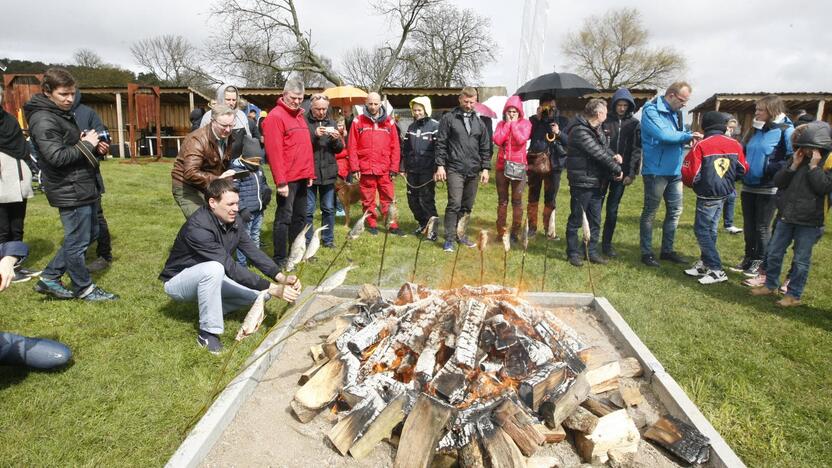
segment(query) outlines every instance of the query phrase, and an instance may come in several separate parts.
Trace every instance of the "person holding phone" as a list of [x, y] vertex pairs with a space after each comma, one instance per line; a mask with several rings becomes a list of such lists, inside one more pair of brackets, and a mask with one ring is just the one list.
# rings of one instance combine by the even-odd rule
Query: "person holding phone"
[[522, 198], [526, 180], [526, 168], [527, 164], [526, 143], [529, 139], [531, 132], [531, 122], [524, 117], [520, 96], [514, 95], [507, 100], [503, 110], [503, 120], [498, 123], [493, 135], [493, 141], [499, 148], [495, 170], [498, 199], [497, 220], [497, 237], [502, 238], [506, 233], [506, 227], [507, 209], [509, 201], [509, 190], [511, 191], [512, 221], [510, 236], [512, 242], [517, 242], [523, 214]]
[[306, 119], [312, 143], [315, 171], [315, 179], [307, 192], [308, 205], [306, 215], [306, 224], [313, 226], [306, 233], [307, 242], [311, 241], [314, 228], [314, 215], [316, 207], [319, 202], [321, 211], [321, 224], [328, 227], [322, 233], [322, 240], [324, 247], [334, 248], [335, 201], [335, 184], [338, 173], [338, 165], [335, 155], [344, 149], [345, 145], [342, 135], [337, 131], [335, 122], [329, 118], [329, 101], [326, 95], [320, 94], [313, 94], [310, 99], [311, 104], [310, 111]]

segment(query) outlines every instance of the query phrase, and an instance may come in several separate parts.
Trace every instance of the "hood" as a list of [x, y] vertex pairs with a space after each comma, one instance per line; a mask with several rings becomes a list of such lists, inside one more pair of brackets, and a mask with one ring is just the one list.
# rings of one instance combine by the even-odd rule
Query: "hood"
[[237, 92], [238, 98], [238, 103], [240, 98], [239, 93], [239, 87], [229, 84], [224, 84], [219, 86], [216, 93], [216, 103], [220, 104], [224, 103], [224, 95], [227, 88], [231, 87], [238, 91]]
[[424, 107], [427, 118], [430, 118], [432, 114], [432, 108], [430, 100], [427, 96], [418, 96], [410, 101], [409, 106], [412, 110], [414, 103], [422, 105]]
[[200, 107], [196, 107], [190, 112], [189, 119], [191, 121], [200, 121], [206, 112], [201, 108]]
[[513, 95], [507, 99], [502, 112], [504, 116], [508, 109], [512, 107], [518, 110], [519, 114], [519, 119], [524, 119], [525, 117], [523, 109], [523, 104], [521, 98], [517, 95]]
[[617, 115], [615, 109], [617, 101], [623, 100], [627, 102], [629, 106], [627, 113], [626, 112], [625, 117], [630, 117], [634, 113], [636, 105], [633, 96], [627, 88], [619, 88], [614, 94], [610, 102], [609, 111], [610, 116], [617, 119]]
[[74, 100], [71, 109], [72, 112], [76, 111], [77, 109], [81, 104], [81, 93], [76, 86], [76, 91], [74, 95]]
[[382, 122], [388, 117], [386, 109], [384, 105], [381, 105], [379, 115], [375, 118], [371, 116], [365, 106], [364, 110], [363, 115], [367, 117], [371, 121], [378, 123]]

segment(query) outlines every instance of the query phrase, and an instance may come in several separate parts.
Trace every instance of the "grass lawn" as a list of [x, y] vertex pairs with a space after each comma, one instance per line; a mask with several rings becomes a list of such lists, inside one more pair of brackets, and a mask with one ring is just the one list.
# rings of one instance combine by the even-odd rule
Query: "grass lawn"
[[[183, 217], [170, 196], [169, 161], [138, 166], [109, 161], [101, 165], [108, 189], [103, 202], [113, 237], [115, 261], [110, 269], [95, 276], [96, 283], [122, 296], [117, 303], [103, 304], [48, 300], [32, 291], [32, 282], [14, 285], [1, 296], [0, 329], [23, 334], [56, 338], [72, 347], [75, 364], [61, 372], [40, 373], [0, 367], [0, 464], [16, 466], [69, 465], [162, 466], [186, 435], [187, 423], [202, 405], [222, 361], [195, 346], [196, 306], [170, 302], [157, 278]], [[729, 273], [730, 282], [705, 287], [684, 275], [681, 268], [664, 264], [652, 270], [639, 264], [638, 224], [643, 190], [639, 179], [624, 195], [616, 238], [620, 259], [592, 269], [597, 295], [607, 297], [748, 466], [824, 466], [832, 459], [832, 363], [832, 294], [832, 242], [828, 233], [815, 249], [814, 264], [801, 307], [780, 311], [770, 298], [751, 298], [739, 275]], [[57, 213], [40, 194], [29, 203], [25, 237], [32, 250], [28, 266], [43, 268], [59, 245], [63, 234]], [[486, 282], [502, 282], [504, 253], [493, 237], [497, 197], [493, 183], [480, 190], [469, 234], [488, 228], [492, 235], [485, 271]], [[586, 268], [573, 268], [565, 262], [565, 241], [550, 242], [546, 290], [590, 292]], [[417, 239], [411, 236], [389, 239], [381, 286], [396, 287], [410, 276]], [[383, 237], [365, 234], [343, 253], [361, 266], [347, 278], [350, 284], [376, 281]], [[453, 255], [442, 252], [440, 243], [423, 243], [417, 280], [438, 288], [448, 284]], [[692, 228], [695, 196], [688, 190], [676, 240], [677, 250], [692, 260], [699, 255]], [[540, 289], [546, 241], [539, 236], [531, 242], [526, 264], [527, 289]], [[480, 272], [477, 250], [461, 250], [455, 283], [478, 280]], [[726, 265], [742, 259], [743, 237], [720, 233], [719, 247]], [[322, 248], [320, 259], [306, 268], [303, 279], [306, 285], [315, 282], [336, 252]], [[568, 211], [568, 189], [565, 174], [558, 200], [558, 230], [562, 237]], [[398, 181], [402, 228], [408, 233], [416, 227], [406, 206], [403, 182]], [[245, 312], [228, 317], [223, 342], [229, 348]], [[241, 344], [232, 367], [238, 368], [255, 343], [257, 337]], [[519, 278], [520, 253], [510, 254], [509, 284]], [[264, 224], [265, 251], [271, 253], [272, 204]], [[272, 301], [265, 326], [270, 326], [281, 307]], [[438, 189], [437, 204], [441, 211], [445, 204], [444, 185]], [[338, 225], [335, 242], [342, 243], [347, 229]], [[661, 232], [653, 234], [657, 249]], [[738, 202], [736, 219], [742, 220]]]

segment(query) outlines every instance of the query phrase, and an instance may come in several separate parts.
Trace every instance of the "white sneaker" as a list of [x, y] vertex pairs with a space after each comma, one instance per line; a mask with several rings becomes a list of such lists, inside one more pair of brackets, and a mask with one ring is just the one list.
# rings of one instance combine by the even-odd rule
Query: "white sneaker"
[[705, 275], [698, 279], [699, 283], [704, 285], [717, 283], [727, 281], [727, 277], [726, 273], [722, 270], [711, 270], [709, 269]]
[[725, 228], [725, 231], [731, 234], [738, 234], [743, 232], [743, 229], [735, 226], [730, 226]]
[[708, 269], [706, 268], [701, 260], [697, 260], [691, 268], [684, 270], [685, 274], [695, 277], [700, 277], [704, 275], [708, 272]]

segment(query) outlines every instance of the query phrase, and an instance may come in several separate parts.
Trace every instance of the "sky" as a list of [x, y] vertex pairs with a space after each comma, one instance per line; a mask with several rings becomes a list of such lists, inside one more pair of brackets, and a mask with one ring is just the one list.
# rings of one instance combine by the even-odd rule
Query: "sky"
[[[626, 5], [639, 9], [652, 46], [676, 48], [687, 58], [688, 68], [682, 77], [694, 86], [690, 108], [717, 92], [774, 92], [819, 91], [832, 92], [832, 29], [827, 24], [832, 15], [832, 2], [821, 0], [793, 0], [787, 3], [777, 0], [673, 2], [630, 0]], [[181, 34], [193, 43], [201, 46], [205, 44], [214, 26], [208, 12], [210, 3], [203, 0], [146, 0], [121, 13], [121, 21], [114, 21], [113, 3], [99, 0], [73, 0], [71, 11], [86, 14], [68, 14], [69, 8], [44, 6], [37, 9], [37, 21], [27, 20], [34, 14], [27, 2], [13, 2], [3, 7], [3, 26], [0, 30], [0, 57], [70, 63], [75, 49], [90, 48], [106, 61], [136, 71], [141, 70], [130, 54], [130, 45], [137, 40], [163, 34]], [[371, 46], [399, 34], [386, 18], [374, 15], [368, 2], [352, 0], [296, 0], [302, 28], [312, 30], [313, 41], [319, 52], [338, 63], [341, 55], [356, 45]], [[491, 35], [500, 48], [497, 60], [485, 69], [478, 85], [503, 86], [511, 93], [518, 87], [517, 74], [523, 3], [501, 0], [447, 0], [463, 8], [471, 8], [492, 20]], [[566, 33], [579, 29], [587, 16], [600, 14], [623, 3], [611, 0], [565, 1], [550, 0], [549, 14], [542, 71], [569, 71], [569, 65], [560, 48]]]

